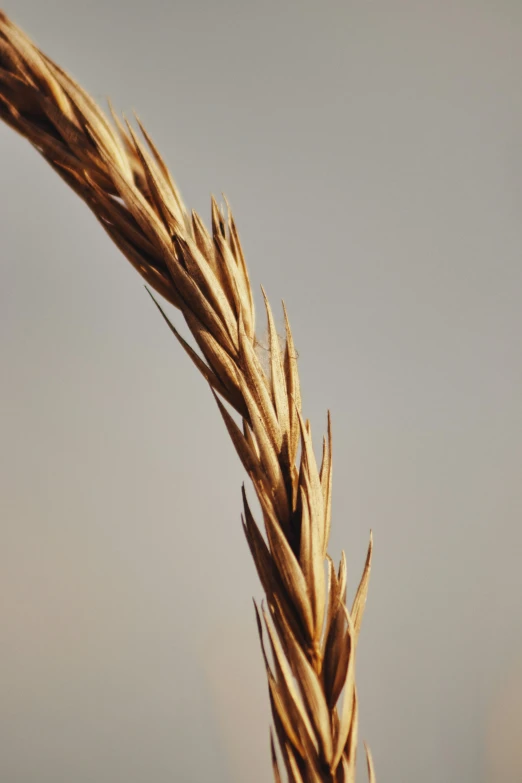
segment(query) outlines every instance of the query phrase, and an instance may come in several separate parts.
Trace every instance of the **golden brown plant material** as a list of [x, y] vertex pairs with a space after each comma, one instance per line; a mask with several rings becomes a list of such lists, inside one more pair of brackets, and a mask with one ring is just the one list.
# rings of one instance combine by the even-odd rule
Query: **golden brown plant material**
[[[337, 570], [327, 552], [330, 528], [332, 480], [332, 438], [329, 418], [320, 469], [315, 459], [309, 421], [303, 419], [296, 353], [285, 309], [286, 339], [281, 347], [269, 302], [263, 292], [268, 326], [269, 365], [265, 370], [257, 355], [252, 290], [236, 226], [228, 205], [225, 213], [212, 199], [212, 231], [207, 230], [198, 214], [187, 212], [171, 176], [147, 132], [138, 121], [143, 139], [112, 112], [114, 127], [91, 98], [62, 69], [37, 49], [22, 31], [0, 12], [0, 114], [3, 120], [30, 141], [54, 169], [87, 204], [110, 237], [151, 287], [181, 312], [200, 352], [191, 348], [157, 304], [174, 335], [210, 385], [231, 440], [251, 480], [260, 505], [264, 533], [255, 520], [243, 486], [243, 528], [266, 596], [266, 605], [255, 609], [267, 675], [274, 727], [270, 740], [275, 781], [287, 778], [290, 783], [351, 783], [355, 780], [358, 710], [354, 673], [355, 652], [366, 599], [372, 551], [371, 539], [362, 578], [350, 611], [346, 604], [346, 564], [344, 552]], [[370, 779], [375, 780], [370, 754], [366, 755]]]

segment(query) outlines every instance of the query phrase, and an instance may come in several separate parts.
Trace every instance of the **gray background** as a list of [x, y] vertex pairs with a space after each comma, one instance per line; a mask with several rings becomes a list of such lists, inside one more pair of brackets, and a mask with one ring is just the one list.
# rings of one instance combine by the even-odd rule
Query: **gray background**
[[[520, 229], [522, 166], [522, 5], [519, 0], [423, 2], [306, 2], [10, 0], [4, 10], [101, 102], [109, 95], [121, 111], [136, 108], [164, 154], [189, 206], [209, 218], [209, 194], [225, 192], [234, 207], [257, 296], [262, 282], [274, 305], [285, 298], [299, 349], [305, 408], [319, 445], [328, 406], [332, 410], [335, 437], [333, 555], [347, 549], [351, 589], [360, 574], [370, 527], [376, 540], [374, 570], [358, 662], [362, 736], [370, 742], [381, 783], [513, 783], [522, 779], [522, 481], [522, 237]], [[0, 386], [0, 779], [6, 783], [168, 783], [266, 783], [269, 779], [266, 688], [250, 598], [261, 594], [239, 524], [242, 472], [208, 390], [168, 332], [138, 278], [81, 204], [22, 138], [0, 125], [1, 193]]]

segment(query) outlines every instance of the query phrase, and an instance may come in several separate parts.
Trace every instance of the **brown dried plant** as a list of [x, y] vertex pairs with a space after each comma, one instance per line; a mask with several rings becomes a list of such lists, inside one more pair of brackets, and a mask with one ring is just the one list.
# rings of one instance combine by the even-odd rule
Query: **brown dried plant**
[[[265, 664], [275, 732], [271, 731], [272, 764], [276, 783], [350, 783], [355, 780], [358, 710], [354, 672], [356, 647], [367, 594], [372, 548], [371, 538], [363, 574], [350, 611], [346, 604], [346, 562], [344, 552], [337, 571], [327, 552], [330, 530], [332, 479], [332, 436], [329, 416], [320, 469], [316, 463], [309, 422], [303, 418], [295, 346], [285, 310], [286, 337], [281, 346], [268, 300], [263, 292], [268, 327], [269, 359], [266, 370], [257, 355], [253, 296], [237, 229], [228, 205], [225, 213], [212, 199], [212, 232], [208, 231], [195, 211], [189, 214], [163, 160], [138, 119], [144, 142], [127, 122], [120, 121], [111, 109], [115, 128], [91, 98], [63, 70], [40, 51], [23, 32], [0, 11], [0, 117], [32, 143], [49, 164], [85, 202], [120, 250], [154, 290], [181, 312], [200, 352], [189, 345], [156, 302], [171, 330], [210, 386], [232, 442], [253, 484], [264, 522], [264, 534], [255, 521], [243, 485], [243, 527], [266, 597], [266, 605], [255, 609]], [[375, 781], [371, 756], [367, 751], [369, 780]]]

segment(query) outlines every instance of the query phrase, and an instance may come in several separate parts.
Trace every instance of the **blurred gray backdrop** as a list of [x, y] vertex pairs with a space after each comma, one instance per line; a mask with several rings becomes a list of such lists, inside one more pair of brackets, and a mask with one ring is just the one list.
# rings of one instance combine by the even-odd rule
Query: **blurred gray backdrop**
[[[332, 410], [335, 448], [332, 555], [347, 550], [351, 590], [360, 575], [370, 528], [375, 534], [374, 570], [358, 661], [362, 737], [370, 741], [381, 783], [516, 783], [522, 779], [522, 235], [519, 223], [522, 205], [522, 4], [517, 0], [459, 2], [234, 0], [4, 0], [3, 9], [101, 102], [110, 96], [119, 110], [138, 112], [164, 154], [188, 204], [209, 219], [209, 194], [226, 193], [235, 211], [258, 301], [261, 282], [274, 305], [286, 299], [300, 357], [305, 408], [319, 446], [328, 407]], [[268, 701], [251, 600], [262, 597], [239, 522], [242, 473], [208, 389], [171, 336], [133, 271], [85, 208], [22, 138], [0, 125], [0, 321], [0, 780], [6, 783], [171, 783], [266, 783], [272, 779], [268, 761]]]

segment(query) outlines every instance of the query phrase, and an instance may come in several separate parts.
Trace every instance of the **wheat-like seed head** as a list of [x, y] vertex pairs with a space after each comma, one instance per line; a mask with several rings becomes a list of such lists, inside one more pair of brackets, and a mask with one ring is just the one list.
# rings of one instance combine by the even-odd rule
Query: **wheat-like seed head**
[[[144, 142], [127, 122], [120, 121], [111, 108], [115, 128], [91, 98], [61, 68], [39, 51], [23, 32], [0, 11], [0, 117], [32, 143], [54, 169], [85, 202], [121, 251], [154, 290], [181, 311], [201, 353], [197, 353], [183, 338], [154, 298], [170, 329], [210, 385], [232, 442], [253, 484], [263, 517], [264, 535], [256, 522], [243, 487], [243, 528], [266, 596], [266, 606], [255, 609], [267, 675], [275, 732], [271, 734], [272, 763], [276, 782], [284, 769], [289, 783], [354, 783], [358, 714], [354, 671], [356, 646], [366, 600], [372, 549], [371, 539], [361, 581], [350, 611], [346, 604], [346, 560], [343, 552], [337, 571], [327, 552], [331, 520], [332, 444], [330, 417], [319, 469], [313, 450], [310, 423], [303, 419], [296, 352], [284, 304], [285, 338], [280, 340], [268, 300], [263, 290], [267, 321], [268, 362], [259, 360], [252, 291], [239, 236], [229, 207], [222, 211], [212, 199], [212, 232], [208, 231], [195, 211], [189, 214], [163, 160], [138, 119]], [[367, 752], [369, 779], [374, 782], [373, 764]]]

